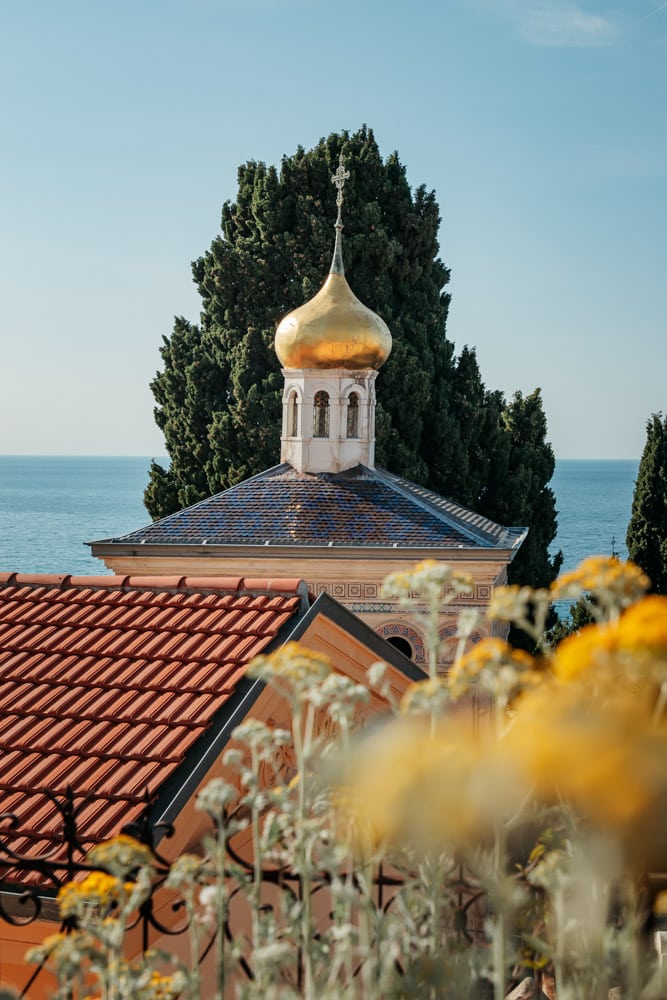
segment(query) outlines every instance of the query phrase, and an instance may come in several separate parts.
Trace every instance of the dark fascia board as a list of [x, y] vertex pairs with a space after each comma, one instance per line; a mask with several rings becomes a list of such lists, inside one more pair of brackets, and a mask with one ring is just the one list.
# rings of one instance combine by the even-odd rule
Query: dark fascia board
[[6, 914], [19, 919], [20, 926], [25, 926], [33, 921], [25, 919], [31, 915], [31, 907], [39, 906], [39, 912], [35, 919], [53, 922], [61, 922], [59, 906], [57, 900], [57, 889], [49, 890], [38, 888], [17, 889], [15, 885], [0, 882], [0, 895], [2, 907]]
[[[231, 698], [221, 707], [208, 730], [194, 743], [177, 769], [159, 790], [151, 812], [151, 821], [156, 824], [173, 823], [187, 802], [225, 748], [235, 727], [242, 722], [265, 688], [265, 682], [245, 676], [239, 681]], [[425, 680], [427, 676], [425, 672], [379, 635], [369, 626], [324, 591], [306, 611], [297, 611], [285, 624], [263, 653], [268, 654], [289, 641], [299, 641], [317, 618], [323, 615], [363, 644], [380, 660], [386, 661], [411, 681]]]

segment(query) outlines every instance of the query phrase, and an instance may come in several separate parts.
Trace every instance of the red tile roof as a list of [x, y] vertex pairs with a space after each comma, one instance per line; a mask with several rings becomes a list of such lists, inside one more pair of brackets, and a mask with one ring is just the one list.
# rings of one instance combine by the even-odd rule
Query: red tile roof
[[14, 812], [20, 822], [20, 849], [31, 854], [54, 849], [60, 841], [61, 821], [46, 793], [63, 794], [69, 784], [80, 803], [79, 828], [86, 844], [109, 836], [143, 812], [147, 790], [155, 794], [231, 698], [251, 658], [274, 641], [282, 627], [308, 603], [304, 585], [295, 579], [247, 580], [233, 578], [28, 576], [6, 573], [0, 575], [0, 813]]

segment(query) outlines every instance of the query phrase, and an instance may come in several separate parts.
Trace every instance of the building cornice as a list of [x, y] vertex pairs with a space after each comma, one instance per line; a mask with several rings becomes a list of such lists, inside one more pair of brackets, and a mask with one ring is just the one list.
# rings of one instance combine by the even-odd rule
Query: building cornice
[[472, 546], [442, 547], [378, 546], [346, 546], [333, 543], [326, 545], [283, 545], [266, 543], [262, 545], [240, 545], [168, 543], [128, 543], [121, 541], [108, 542], [87, 542], [93, 556], [103, 559], [107, 557], [178, 558], [212, 558], [243, 559], [261, 557], [312, 560], [330, 559], [383, 561], [401, 559], [420, 561], [424, 559], [437, 559], [447, 561], [489, 562], [507, 564], [513, 560], [519, 547], [500, 548]]

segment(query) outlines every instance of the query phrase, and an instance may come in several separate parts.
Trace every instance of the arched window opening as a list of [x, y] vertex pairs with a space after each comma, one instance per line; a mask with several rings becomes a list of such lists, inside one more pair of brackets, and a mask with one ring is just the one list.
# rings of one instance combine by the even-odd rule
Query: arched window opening
[[413, 650], [410, 642], [402, 636], [397, 635], [394, 635], [386, 637], [386, 641], [392, 645], [397, 649], [405, 656], [411, 660], [413, 657]]
[[294, 389], [290, 394], [288, 404], [288, 436], [293, 437], [298, 437], [298, 397], [296, 392]]
[[324, 391], [318, 391], [314, 398], [314, 437], [319, 438], [329, 438], [329, 395]]
[[349, 438], [359, 438], [359, 395], [353, 391], [348, 398], [347, 415], [347, 425], [346, 436]]
[[380, 627], [377, 631], [384, 639], [391, 643], [405, 655], [416, 663], [425, 663], [426, 656], [423, 639], [416, 630], [409, 625], [397, 622], [390, 622]]

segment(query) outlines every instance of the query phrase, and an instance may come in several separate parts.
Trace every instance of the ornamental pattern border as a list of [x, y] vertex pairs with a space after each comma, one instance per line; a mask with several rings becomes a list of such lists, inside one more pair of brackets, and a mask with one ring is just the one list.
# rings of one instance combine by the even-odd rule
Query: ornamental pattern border
[[[334, 581], [327, 583], [312, 581], [307, 581], [308, 588], [317, 595], [325, 591], [338, 600], [347, 602], [353, 600], [376, 600], [381, 598], [381, 585], [376, 583]], [[486, 604], [490, 600], [493, 588], [488, 584], [480, 584], [475, 586], [473, 595], [459, 595], [452, 605], [477, 603]], [[455, 592], [452, 588], [448, 588], [447, 593], [451, 597]], [[359, 610], [368, 610], [365, 607]]]

